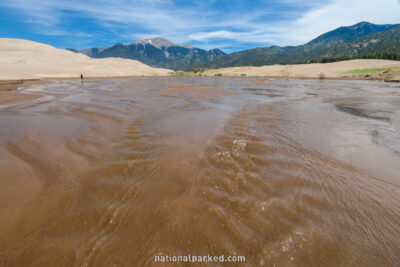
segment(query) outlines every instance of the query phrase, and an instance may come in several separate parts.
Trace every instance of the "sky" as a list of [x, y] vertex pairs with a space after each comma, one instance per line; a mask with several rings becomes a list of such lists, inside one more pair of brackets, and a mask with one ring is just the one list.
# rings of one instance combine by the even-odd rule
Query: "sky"
[[254, 0], [250, 1], [228, 0], [194, 0], [190, 1], [176, 0], [10, 0], [0, 0], [0, 37], [26, 39], [52, 45], [59, 48], [75, 48], [79, 49], [91, 47], [110, 46], [116, 43], [127, 44], [146, 37], [163, 37], [175, 43], [184, 43], [205, 49], [219, 48], [228, 53], [255, 47], [295, 45], [304, 44], [321, 34], [341, 26], [349, 26], [362, 21], [366, 21], [377, 24], [391, 24], [400, 23], [400, 0], [313, 0], [309, 1], [291, 0]]

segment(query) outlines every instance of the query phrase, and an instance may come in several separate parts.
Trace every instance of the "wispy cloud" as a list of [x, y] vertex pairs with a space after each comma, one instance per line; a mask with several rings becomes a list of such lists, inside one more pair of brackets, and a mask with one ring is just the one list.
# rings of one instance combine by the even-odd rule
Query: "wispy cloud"
[[294, 43], [304, 42], [325, 32], [341, 26], [352, 25], [361, 21], [367, 21], [379, 24], [394, 24], [400, 22], [400, 18], [399, 14], [400, 10], [400, 1], [396, 0], [382, 0], [378, 1], [370, 0], [354, 0], [350, 1], [346, 0], [336, 0], [317, 8], [311, 10], [301, 16], [292, 23], [292, 27], [283, 32], [282, 38], [288, 42], [296, 42]]
[[218, 38], [221, 39], [237, 39], [240, 35], [240, 33], [229, 31], [223, 30], [219, 30], [221, 31], [203, 32], [199, 32], [194, 34], [190, 34], [189, 37], [190, 39], [198, 41], [202, 41], [212, 39]]
[[241, 47], [257, 45], [264, 46], [273, 44], [282, 45], [294, 45], [306, 42], [322, 33], [343, 25], [350, 25], [363, 20], [378, 23], [399, 23], [400, 4], [398, 0], [351, 0], [321, 0], [311, 1], [289, 0], [256, 0], [252, 1], [226, 0], [195, 0], [190, 2], [179, 0], [89, 0], [85, 1], [77, 0], [36, 0], [1, 0], [0, 7], [19, 11], [25, 18], [25, 23], [38, 34], [45, 35], [73, 36], [77, 38], [87, 39], [99, 43], [103, 40], [125, 42], [131, 42], [136, 38], [156, 36], [164, 37], [179, 43], [189, 42], [202, 47], [230, 47], [234, 46]]

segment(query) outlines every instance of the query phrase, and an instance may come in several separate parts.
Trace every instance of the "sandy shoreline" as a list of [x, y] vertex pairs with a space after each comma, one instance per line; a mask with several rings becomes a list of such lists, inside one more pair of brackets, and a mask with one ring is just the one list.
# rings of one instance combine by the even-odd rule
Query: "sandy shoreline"
[[32, 94], [22, 93], [17, 91], [18, 88], [22, 88], [30, 86], [35, 84], [43, 82], [39, 80], [4, 80], [0, 82], [0, 108], [3, 108], [12, 105], [29, 101], [37, 99], [43, 96], [39, 94]]
[[34, 100], [41, 97], [41, 95], [27, 94], [21, 93], [17, 93], [6, 91], [0, 91], [0, 108], [3, 108], [1, 107], [12, 105], [24, 102]]

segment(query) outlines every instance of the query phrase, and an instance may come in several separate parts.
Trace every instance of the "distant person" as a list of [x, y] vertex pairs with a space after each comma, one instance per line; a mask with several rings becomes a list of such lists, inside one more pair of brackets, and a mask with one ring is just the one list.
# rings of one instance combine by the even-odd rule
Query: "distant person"
[[81, 80], [85, 79], [84, 78], [82, 73], [80, 76]]

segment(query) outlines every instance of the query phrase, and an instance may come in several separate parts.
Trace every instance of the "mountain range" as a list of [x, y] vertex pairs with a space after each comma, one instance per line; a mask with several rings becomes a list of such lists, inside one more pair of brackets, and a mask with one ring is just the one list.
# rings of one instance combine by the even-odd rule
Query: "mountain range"
[[[325, 57], [334, 57], [340, 55], [341, 48], [354, 42], [363, 41], [360, 39], [374, 34], [376, 39], [384, 39], [387, 37], [386, 32], [391, 29], [399, 29], [397, 25], [377, 25], [366, 22], [361, 22], [352, 26], [346, 27], [341, 27], [321, 35], [307, 43], [299, 46], [289, 46], [283, 47], [275, 46], [250, 49], [229, 54], [212, 61], [199, 65], [199, 67], [214, 68], [251, 65], [256, 66], [279, 64], [286, 64], [304, 62], [314, 59], [321, 59]], [[378, 42], [374, 49], [370, 49], [370, 53], [376, 53], [384, 50], [383, 46], [388, 43]], [[360, 54], [350, 49], [346, 49], [346, 56], [354, 56]], [[397, 41], [400, 41], [400, 38], [397, 37]]]
[[97, 58], [118, 57], [137, 60], [154, 67], [159, 67], [177, 70], [186, 68], [189, 66], [211, 61], [225, 55], [225, 53], [219, 49], [213, 49], [208, 51], [185, 44], [175, 44], [163, 38], [146, 38], [127, 45], [119, 43], [109, 47], [90, 48], [81, 50], [67, 49], [71, 51], [85, 54], [90, 57]]
[[399, 24], [378, 25], [367, 22], [362, 22], [346, 27], [340, 27], [332, 31], [325, 33], [303, 45], [282, 47], [278, 46], [262, 47], [245, 50], [227, 54], [218, 49], [208, 51], [188, 45], [176, 44], [162, 38], [146, 38], [127, 45], [119, 44], [109, 47], [102, 47], [79, 50], [68, 49], [72, 51], [82, 53], [94, 58], [119, 57], [138, 60], [150, 66], [168, 68], [176, 70], [190, 70], [196, 68], [216, 68], [238, 66], [257, 66], [277, 64], [289, 64], [319, 60], [324, 58], [349, 57], [364, 55], [390, 53], [400, 53], [400, 28]]

